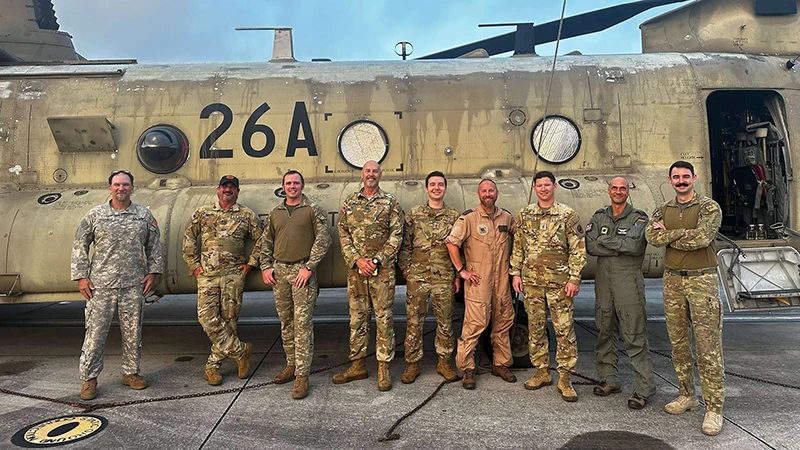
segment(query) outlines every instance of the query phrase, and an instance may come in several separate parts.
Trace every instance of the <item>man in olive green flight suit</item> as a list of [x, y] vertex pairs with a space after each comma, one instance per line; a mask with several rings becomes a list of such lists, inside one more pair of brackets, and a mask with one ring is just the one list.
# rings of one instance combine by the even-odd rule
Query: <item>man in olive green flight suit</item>
[[641, 269], [647, 243], [644, 235], [648, 219], [644, 212], [631, 206], [628, 202], [628, 181], [622, 177], [616, 177], [611, 180], [608, 191], [612, 204], [597, 210], [587, 225], [585, 234], [587, 253], [597, 257], [597, 272], [595, 278], [595, 321], [599, 332], [595, 347], [597, 371], [602, 383], [594, 388], [594, 395], [605, 396], [622, 391], [618, 373], [618, 336], [621, 330], [625, 348], [634, 370], [636, 382], [634, 391], [628, 402], [629, 407], [636, 410], [644, 408], [648, 400], [656, 391], [652, 364], [649, 355], [647, 333], [643, 275]]

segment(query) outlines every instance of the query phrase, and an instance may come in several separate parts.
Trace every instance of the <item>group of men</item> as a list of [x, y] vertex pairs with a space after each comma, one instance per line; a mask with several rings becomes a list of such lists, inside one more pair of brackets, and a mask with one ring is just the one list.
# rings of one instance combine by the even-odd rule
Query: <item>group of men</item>
[[[350, 323], [350, 367], [332, 377], [335, 385], [368, 378], [366, 359], [371, 315], [375, 315], [379, 391], [392, 389], [389, 366], [395, 355], [393, 312], [396, 263], [407, 281], [404, 384], [413, 383], [420, 373], [422, 330], [430, 299], [437, 322], [435, 343], [438, 373], [451, 382], [461, 378], [451, 365], [452, 354], [466, 389], [476, 388], [474, 353], [480, 336], [491, 322], [492, 374], [514, 383], [509, 335], [515, 315], [510, 289], [521, 295], [528, 318], [530, 359], [536, 371], [523, 386], [532, 391], [551, 384], [546, 319], [549, 308], [556, 337], [557, 389], [564, 401], [575, 402], [578, 397], [569, 377], [578, 359], [572, 300], [578, 292], [587, 252], [598, 257], [596, 281], [597, 370], [602, 382], [592, 390], [599, 397], [622, 392], [617, 365], [617, 338], [620, 333], [635, 372], [636, 385], [627, 406], [641, 410], [656, 391], [648, 349], [642, 267], [646, 245], [666, 246], [664, 307], [681, 395], [663, 408], [672, 415], [699, 408], [694, 388], [690, 328], [694, 333], [702, 392], [707, 411], [701, 431], [714, 436], [722, 428], [723, 378], [720, 305], [715, 260], [711, 245], [722, 218], [716, 202], [693, 191], [696, 176], [690, 163], [679, 161], [670, 166], [669, 178], [677, 197], [661, 205], [650, 218], [628, 202], [628, 182], [620, 176], [611, 180], [608, 190], [612, 205], [597, 210], [584, 230], [576, 211], [555, 201], [556, 177], [548, 170], [535, 173], [533, 189], [538, 200], [514, 216], [496, 205], [498, 190], [495, 181], [485, 178], [476, 186], [480, 205], [460, 214], [444, 202], [448, 182], [443, 172], [431, 172], [424, 181], [428, 200], [405, 215], [396, 198], [380, 188], [382, 170], [376, 161], [368, 161], [361, 170], [362, 189], [348, 196], [341, 205], [338, 229], [347, 276]], [[273, 378], [276, 383], [295, 381], [291, 396], [297, 400], [308, 396], [308, 378], [314, 347], [312, 316], [317, 295], [316, 270], [331, 244], [326, 211], [303, 194], [304, 176], [293, 169], [282, 176], [286, 199], [272, 209], [263, 225], [252, 210], [238, 203], [239, 179], [229, 174], [221, 179], [217, 188], [218, 202], [198, 208], [186, 229], [183, 250], [188, 269], [198, 280], [198, 318], [212, 345], [203, 376], [210, 385], [222, 384], [221, 362], [228, 357], [237, 361], [239, 378], [247, 378], [253, 346], [238, 339], [237, 328], [245, 277], [253, 268], [261, 269], [263, 282], [273, 287], [287, 366]], [[86, 300], [86, 336], [81, 356], [82, 400], [94, 399], [102, 361], [103, 348], [114, 309], [119, 308], [123, 342], [123, 383], [137, 390], [148, 386], [139, 373], [142, 304], [164, 267], [157, 223], [147, 208], [130, 202], [134, 177], [127, 171], [114, 171], [109, 178], [110, 202], [91, 209], [79, 226], [73, 248], [72, 274]], [[454, 296], [463, 286], [465, 305], [462, 333], [455, 346], [453, 327]], [[248, 258], [244, 249], [247, 238], [256, 243]], [[94, 257], [89, 260], [89, 245], [94, 243]]]

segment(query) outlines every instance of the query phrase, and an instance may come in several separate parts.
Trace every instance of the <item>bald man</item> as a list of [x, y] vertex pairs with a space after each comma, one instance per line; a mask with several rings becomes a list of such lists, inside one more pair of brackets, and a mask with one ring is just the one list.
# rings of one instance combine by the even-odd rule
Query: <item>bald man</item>
[[648, 217], [643, 211], [633, 208], [628, 202], [628, 182], [623, 176], [611, 179], [608, 190], [612, 204], [596, 211], [587, 226], [585, 235], [587, 252], [598, 258], [595, 286], [596, 302], [595, 315], [596, 325], [599, 331], [595, 349], [597, 369], [601, 384], [594, 388], [593, 394], [604, 397], [621, 392], [621, 384], [618, 375], [618, 353], [617, 348], [618, 336], [621, 332], [624, 344], [635, 373], [635, 388], [627, 403], [629, 408], [639, 410], [645, 406], [648, 398], [656, 393], [652, 364], [649, 355], [646, 325], [646, 314], [642, 268], [646, 245], [645, 233]]

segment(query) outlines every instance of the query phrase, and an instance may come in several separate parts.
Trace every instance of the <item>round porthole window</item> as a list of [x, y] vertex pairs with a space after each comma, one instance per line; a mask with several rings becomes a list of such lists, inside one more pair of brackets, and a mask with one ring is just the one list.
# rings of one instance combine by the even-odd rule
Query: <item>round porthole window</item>
[[168, 174], [180, 169], [189, 158], [189, 147], [188, 140], [182, 131], [171, 125], [160, 124], [151, 127], [144, 131], [137, 142], [137, 157], [141, 165], [151, 172], [158, 174]]
[[557, 164], [565, 163], [575, 157], [580, 149], [581, 139], [580, 133], [576, 125], [569, 119], [564, 116], [553, 115], [541, 120], [535, 126], [531, 135], [531, 144], [534, 152], [538, 154], [540, 158], [550, 163]]
[[338, 138], [338, 143], [339, 153], [347, 164], [360, 170], [366, 162], [372, 160], [381, 163], [388, 153], [389, 144], [387, 135], [384, 129], [375, 122], [367, 120], [358, 120], [349, 124], [343, 129]]

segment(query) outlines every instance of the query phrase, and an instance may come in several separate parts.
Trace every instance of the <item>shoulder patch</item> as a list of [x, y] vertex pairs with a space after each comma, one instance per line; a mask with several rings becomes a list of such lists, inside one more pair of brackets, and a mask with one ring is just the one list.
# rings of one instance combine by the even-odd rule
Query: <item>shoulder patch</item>
[[152, 226], [157, 228], [158, 226], [157, 220], [154, 217], [151, 223]]
[[472, 213], [473, 211], [472, 209], [468, 209], [461, 213], [462, 215], [466, 215]]
[[644, 217], [639, 217], [636, 221], [636, 223], [646, 223], [647, 221], [648, 220]]
[[587, 233], [592, 231], [593, 225], [593, 224], [594, 223], [590, 222], [586, 225], [585, 229]]
[[583, 233], [583, 230], [581, 225], [579, 224], [578, 223], [577, 228], [578, 233]]

